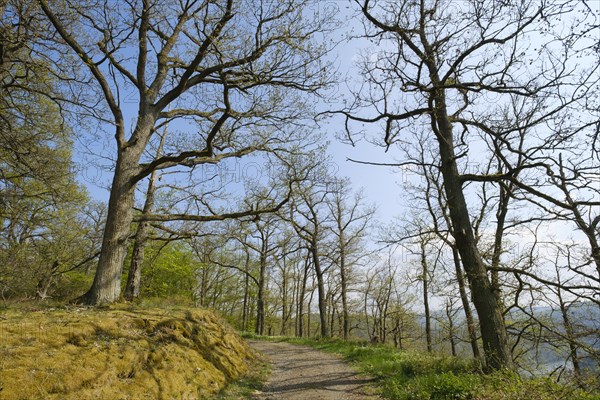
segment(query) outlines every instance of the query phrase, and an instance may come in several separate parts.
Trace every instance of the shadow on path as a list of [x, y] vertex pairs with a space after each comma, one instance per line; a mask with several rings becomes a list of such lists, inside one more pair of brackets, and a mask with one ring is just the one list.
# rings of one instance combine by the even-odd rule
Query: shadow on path
[[307, 347], [283, 343], [256, 341], [249, 341], [252, 347], [266, 356], [272, 365], [272, 372], [263, 393], [254, 398], [264, 400], [311, 400], [315, 399], [328, 400], [357, 400], [378, 399], [372, 386], [373, 379], [360, 375], [337, 356]]

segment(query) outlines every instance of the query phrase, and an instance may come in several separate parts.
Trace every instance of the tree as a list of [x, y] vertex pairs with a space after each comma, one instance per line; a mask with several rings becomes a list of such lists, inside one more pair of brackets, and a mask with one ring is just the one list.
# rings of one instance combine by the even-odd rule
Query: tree
[[[142, 267], [144, 260], [144, 252], [150, 229], [150, 222], [146, 221], [142, 221], [138, 223], [135, 234], [131, 259], [127, 282], [124, 295], [125, 299], [130, 301], [138, 297], [140, 293]], [[142, 214], [147, 215], [152, 213], [154, 206], [157, 181], [159, 177], [156, 170], [150, 174]], [[166, 128], [158, 145], [156, 158], [160, 157], [163, 149], [167, 133]]]
[[296, 189], [289, 209], [290, 215], [287, 219], [297, 234], [303, 241], [309, 253], [311, 264], [314, 269], [317, 282], [318, 305], [320, 321], [320, 336], [325, 338], [330, 336], [327, 318], [327, 301], [325, 279], [325, 275], [329, 267], [323, 265], [323, 253], [325, 236], [327, 232], [326, 226], [330, 217], [323, 210], [326, 205], [326, 199], [329, 194], [328, 186], [320, 180], [309, 180], [296, 184]]
[[[577, 39], [572, 30], [560, 32], [551, 24], [577, 8], [577, 2], [533, 2], [522, 4], [498, 1], [466, 1], [460, 2], [430, 1], [404, 2], [357, 0], [370, 40], [379, 46], [380, 50], [367, 59], [362, 68], [367, 83], [364, 91], [355, 93], [355, 99], [346, 110], [340, 111], [349, 122], [380, 124], [385, 133], [380, 143], [389, 149], [404, 138], [404, 134], [411, 129], [429, 130], [433, 133], [437, 147], [435, 162], [441, 173], [456, 245], [470, 285], [473, 301], [479, 317], [482, 341], [488, 369], [514, 368], [500, 301], [488, 276], [488, 271], [475, 237], [465, 194], [465, 185], [470, 182], [496, 182], [509, 179], [517, 185], [519, 172], [532, 166], [514, 166], [509, 161], [501, 174], [464, 173], [464, 164], [474, 160], [469, 139], [478, 135], [491, 149], [495, 140], [505, 140], [522, 132], [529, 126], [541, 126], [585, 96], [592, 70], [588, 69], [583, 75], [573, 74], [571, 59], [580, 53], [578, 46], [561, 46]], [[505, 106], [510, 96], [518, 97], [523, 109], [529, 110], [535, 118], [527, 120], [511, 117], [500, 122], [496, 115], [514, 115], [514, 111]], [[528, 47], [529, 37], [544, 32], [540, 48]], [[546, 109], [526, 100], [541, 98], [548, 100]], [[361, 116], [360, 109], [375, 110], [375, 117]], [[498, 98], [493, 104], [488, 101], [490, 93]]]
[[[439, 251], [444, 251], [444, 247], [451, 249], [454, 273], [449, 272], [450, 276], [446, 284], [459, 292], [465, 317], [469, 338], [474, 358], [480, 358], [477, 332], [472, 312], [467, 283], [465, 281], [462, 265], [455, 241], [440, 170], [436, 162], [436, 150], [429, 132], [415, 132], [417, 140], [400, 146], [403, 161], [400, 165], [404, 174], [402, 188], [409, 197], [412, 208], [416, 210], [409, 220], [399, 219], [399, 223], [392, 223], [383, 238], [384, 242], [395, 245], [416, 239], [420, 241], [426, 236], [435, 235], [437, 240], [430, 238], [430, 242], [439, 242]], [[482, 219], [487, 213], [486, 207], [482, 207], [475, 220], [475, 233], [480, 225], [477, 221]], [[416, 252], [408, 248], [410, 252], [421, 257], [425, 252]], [[428, 286], [425, 279], [422, 286]]]
[[[256, 152], [283, 149], [291, 134], [282, 127], [287, 126], [294, 130], [302, 121], [302, 103], [295, 94], [316, 92], [328, 80], [320, 63], [326, 48], [314, 44], [313, 37], [325, 29], [331, 15], [318, 14], [315, 19], [305, 18], [308, 1], [258, 1], [247, 4], [241, 1], [225, 0], [210, 2], [187, 0], [182, 2], [141, 0], [132, 2], [86, 1], [67, 1], [61, 6], [38, 0], [41, 9], [64, 44], [48, 43], [58, 56], [66, 48], [78, 58], [101, 94], [107, 112], [99, 119], [113, 130], [116, 143], [116, 157], [102, 249], [93, 285], [81, 300], [91, 304], [112, 303], [120, 297], [120, 278], [133, 216], [134, 191], [137, 183], [157, 170], [177, 167], [191, 169], [199, 164], [215, 163]], [[144, 154], [162, 124], [176, 121], [194, 126], [199, 135], [189, 135], [183, 146], [167, 145], [162, 156], [147, 160]], [[145, 215], [144, 220], [192, 219], [200, 221], [215, 220], [258, 214], [261, 210], [247, 210], [237, 213], [208, 209], [208, 215]], [[129, 90], [133, 95], [137, 115], [133, 116], [133, 129], [128, 133], [128, 110], [120, 93]], [[103, 114], [89, 108], [97, 116]]]
[[275, 236], [278, 230], [276, 215], [271, 214], [256, 218], [249, 222], [243, 223], [242, 230], [246, 232], [242, 238], [235, 238], [245, 247], [254, 252], [258, 255], [258, 274], [255, 280], [257, 284], [257, 294], [256, 299], [257, 303], [255, 333], [259, 335], [265, 335], [266, 294], [267, 290], [268, 268], [270, 261], [273, 257], [275, 252], [279, 247]]
[[51, 296], [50, 289], [67, 273], [84, 267], [97, 256], [96, 232], [101, 230], [100, 226], [94, 226], [86, 217], [87, 193], [75, 182], [75, 170], [72, 160], [72, 130], [63, 117], [61, 108], [57, 100], [62, 97], [58, 89], [58, 72], [52, 69], [47, 59], [36, 51], [37, 40], [47, 32], [34, 16], [36, 7], [28, 2], [12, 0], [0, 2], [0, 145], [0, 259], [2, 263], [0, 270], [0, 289], [2, 293], [14, 296], [33, 296], [43, 299]]
[[332, 253], [334, 265], [339, 269], [340, 276], [340, 294], [342, 303], [343, 335], [344, 340], [349, 339], [350, 321], [348, 299], [349, 284], [352, 272], [352, 268], [364, 255], [361, 245], [368, 232], [369, 225], [375, 212], [374, 208], [365, 206], [363, 193], [359, 192], [351, 196], [350, 181], [342, 179], [333, 185], [334, 189], [331, 197], [328, 201], [329, 210], [334, 220], [331, 230], [335, 239]]
[[[398, 346], [402, 346], [402, 342], [407, 326], [405, 326], [406, 318], [404, 306], [406, 305], [399, 296], [398, 283], [398, 266], [390, 256], [380, 262], [375, 258], [371, 260], [372, 264], [367, 272], [365, 272], [364, 285], [362, 289], [363, 310], [364, 314], [367, 333], [371, 342], [376, 343], [386, 343], [388, 334], [392, 333]], [[390, 322], [394, 323], [390, 327]]]
[[274, 261], [279, 273], [279, 281], [275, 282], [279, 290], [281, 301], [281, 320], [280, 335], [289, 335], [289, 326], [293, 315], [298, 313], [297, 305], [298, 305], [297, 297], [302, 280], [301, 275], [299, 271], [303, 264], [303, 260], [299, 240], [291, 228], [288, 227], [283, 229], [278, 236], [278, 250], [274, 256]]

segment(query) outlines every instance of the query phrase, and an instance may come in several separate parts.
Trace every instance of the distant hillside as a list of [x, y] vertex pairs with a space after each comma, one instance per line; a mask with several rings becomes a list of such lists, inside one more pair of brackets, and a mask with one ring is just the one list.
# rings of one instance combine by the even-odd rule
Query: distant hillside
[[70, 308], [62, 309], [31, 311], [5, 310], [0, 312], [0, 396], [1, 400], [34, 399], [80, 400], [89, 399], [192, 399], [203, 398], [220, 390], [228, 381], [245, 373], [254, 356], [243, 340], [211, 312], [202, 310], [182, 311], [171, 311], [156, 309], [114, 309], [98, 310]]
[[[567, 362], [569, 350], [565, 341], [556, 336], [544, 331], [547, 340], [553, 343], [537, 342], [532, 342], [525, 337], [521, 338], [521, 348], [533, 348], [538, 345], [537, 350], [528, 352], [526, 359], [519, 362], [529, 361], [532, 371], [541, 374], [546, 374], [566, 364], [569, 368], [571, 363]], [[578, 342], [584, 345], [600, 354], [600, 306], [591, 302], [575, 302], [569, 308], [569, 317], [574, 327]], [[564, 327], [561, 311], [547, 307], [533, 307], [531, 311], [538, 320], [544, 321], [558, 332], [564, 335]], [[445, 332], [439, 321], [446, 322], [447, 318], [443, 310], [432, 311], [432, 329], [434, 336], [437, 340], [446, 341]], [[598, 368], [597, 361], [590, 357], [584, 349], [579, 349], [580, 366], [592, 370]], [[506, 318], [513, 322], [526, 320], [530, 317], [519, 310], [512, 310]], [[467, 335], [464, 331], [466, 325], [463, 311], [461, 308], [456, 315], [454, 323], [457, 329], [463, 329], [462, 335]], [[457, 343], [459, 354], [470, 355], [470, 349], [467, 342]], [[417, 315], [417, 321], [423, 332], [425, 328], [425, 319], [424, 315]]]
[[[573, 324], [577, 341], [597, 353], [600, 353], [600, 307], [596, 304], [589, 302], [577, 302], [570, 306], [568, 312], [572, 324]], [[564, 345], [561, 347], [543, 346], [540, 352], [538, 361], [549, 371], [563, 364], [569, 353], [569, 349]], [[538, 307], [533, 309], [536, 317], [541, 319], [550, 320], [560, 334], [565, 334], [562, 315], [560, 310], [554, 310], [548, 307]], [[591, 370], [598, 369], [597, 360], [590, 356], [584, 349], [579, 348], [580, 366]]]

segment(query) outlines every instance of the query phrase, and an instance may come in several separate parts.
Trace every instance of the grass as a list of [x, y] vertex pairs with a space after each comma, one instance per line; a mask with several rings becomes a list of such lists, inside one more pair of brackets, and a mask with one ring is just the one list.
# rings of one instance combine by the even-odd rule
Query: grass
[[39, 399], [124, 399], [197, 399], [210, 398], [220, 392], [232, 381], [245, 378], [250, 366], [256, 362], [256, 357], [243, 340], [219, 318], [209, 311], [176, 307], [172, 309], [124, 306], [95, 309], [76, 307], [52, 307], [27, 304], [19, 307], [7, 306], [0, 307], [0, 400]]
[[363, 342], [345, 342], [339, 339], [321, 340], [278, 337], [269, 338], [246, 335], [248, 337], [307, 345], [321, 350], [339, 354], [363, 372], [376, 378], [381, 394], [385, 398], [397, 400], [510, 400], [600, 400], [600, 392], [589, 393], [570, 385], [559, 384], [548, 378], [525, 379], [516, 374], [504, 371], [486, 375], [481, 373], [479, 364], [473, 360], [468, 360], [452, 357], [441, 357], [411, 352], [402, 351], [383, 345], [373, 345]]

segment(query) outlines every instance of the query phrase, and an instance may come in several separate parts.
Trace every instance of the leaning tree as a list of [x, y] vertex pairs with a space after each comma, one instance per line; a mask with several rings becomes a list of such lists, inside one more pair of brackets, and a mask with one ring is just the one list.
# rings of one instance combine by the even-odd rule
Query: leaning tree
[[[587, 34], [577, 16], [577, 11], [589, 12], [582, 2], [558, 1], [537, 1], [511, 2], [492, 0], [466, 0], [462, 1], [426, 0], [400, 2], [385, 0], [355, 0], [365, 27], [365, 38], [370, 41], [369, 52], [360, 66], [365, 83], [354, 93], [352, 101], [339, 113], [344, 114], [350, 141], [358, 129], [365, 131], [364, 125], [378, 125], [383, 133], [377, 141], [389, 150], [412, 139], [416, 132], [429, 132], [437, 149], [432, 163], [441, 173], [454, 240], [470, 284], [473, 302], [478, 314], [486, 362], [489, 369], [514, 368], [500, 300], [488, 275], [486, 264], [478, 245], [467, 201], [468, 197], [466, 185], [473, 182], [519, 182], [520, 178], [535, 167], [535, 161], [517, 164], [513, 144], [527, 130], [530, 146], [538, 139], [553, 134], [544, 128], [555, 127], [555, 116], [567, 111], [585, 95], [593, 69], [580, 68], [576, 60], [586, 48], [575, 43]], [[468, 164], [480, 161], [491, 152], [507, 154], [502, 160], [502, 168], [499, 172], [467, 171]], [[510, 108], [516, 99], [521, 109]], [[542, 103], [532, 100], [547, 99]], [[525, 114], [532, 116], [523, 120]]]

